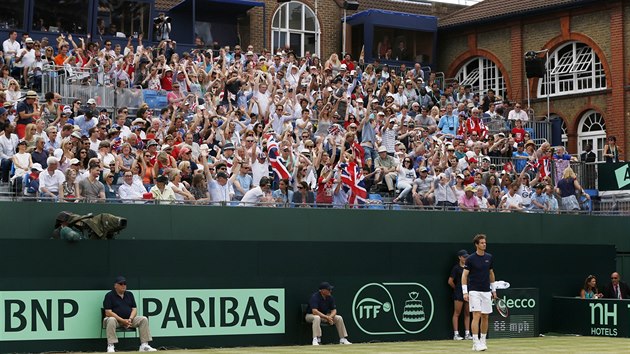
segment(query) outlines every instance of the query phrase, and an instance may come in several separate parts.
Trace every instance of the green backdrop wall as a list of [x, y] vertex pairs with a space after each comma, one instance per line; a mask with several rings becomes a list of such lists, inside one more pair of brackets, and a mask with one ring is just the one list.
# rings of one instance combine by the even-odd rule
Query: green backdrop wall
[[[451, 336], [450, 321], [452, 303], [446, 282], [458, 249], [474, 250], [470, 240], [477, 231], [489, 236], [489, 252], [494, 254], [497, 278], [511, 282], [512, 286], [539, 288], [540, 331], [551, 330], [551, 297], [556, 296], [576, 296], [587, 274], [595, 274], [603, 281], [615, 267], [619, 250], [629, 249], [627, 240], [620, 236], [628, 221], [622, 218], [555, 215], [475, 214], [432, 212], [274, 209], [162, 206], [23, 203], [1, 203], [2, 212], [5, 222], [0, 238], [0, 301], [0, 351], [103, 350], [105, 339], [46, 340], [25, 336], [24, 340], [6, 340], [6, 329], [14, 327], [20, 322], [17, 305], [6, 300], [16, 291], [65, 291], [77, 291], [77, 298], [85, 296], [84, 291], [102, 291], [95, 301], [97, 305], [117, 274], [127, 275], [131, 291], [195, 289], [205, 294], [208, 289], [220, 290], [237, 299], [244, 289], [281, 289], [284, 298], [283, 315], [284, 333], [272, 334], [177, 337], [173, 336], [155, 337], [156, 346], [192, 347], [294, 344], [309, 344], [309, 327], [302, 323], [300, 308], [321, 281], [326, 280], [336, 285], [334, 293], [352, 339], [357, 342], [395, 340], [446, 339]], [[108, 212], [129, 218], [129, 226], [115, 241], [85, 241], [73, 244], [49, 239], [56, 214], [61, 210], [85, 213]], [[386, 288], [395, 307], [387, 319], [377, 321], [361, 320], [357, 301], [364, 297], [379, 298], [378, 287]], [[402, 334], [381, 334], [399, 331], [408, 324], [396, 325], [393, 317], [401, 316], [407, 301], [413, 300], [412, 292], [419, 292], [426, 317]], [[40, 321], [33, 312], [23, 320], [31, 324]], [[335, 334], [327, 332], [325, 340], [336, 340]], [[157, 314], [151, 322], [153, 327], [160, 324]], [[98, 317], [89, 324], [98, 325]], [[124, 345], [136, 345], [135, 340]]]

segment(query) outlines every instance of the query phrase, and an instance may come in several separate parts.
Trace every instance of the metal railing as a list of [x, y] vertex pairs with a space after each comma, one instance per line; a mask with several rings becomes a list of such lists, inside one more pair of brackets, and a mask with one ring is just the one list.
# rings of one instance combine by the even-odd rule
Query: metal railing
[[144, 102], [144, 97], [142, 88], [116, 87], [111, 83], [107, 75], [100, 69], [96, 70], [92, 69], [76, 68], [66, 66], [48, 66], [44, 68], [42, 75], [42, 93], [51, 92], [55, 92], [61, 95], [63, 104], [69, 105], [76, 100], [80, 100], [84, 103], [89, 99], [95, 99], [98, 107], [114, 111], [120, 107], [139, 108]]
[[307, 204], [272, 202], [262, 202], [252, 203], [236, 201], [207, 202], [189, 201], [132, 200], [106, 199], [101, 201], [91, 200], [61, 201], [55, 198], [24, 196], [18, 197], [14, 196], [10, 198], [0, 198], [0, 201], [7, 200], [15, 202], [51, 203], [114, 204], [133, 204], [139, 207], [146, 205], [185, 206], [200, 207], [266, 207], [292, 209], [290, 208], [347, 209], [378, 210], [428, 212], [442, 211], [443, 212], [479, 212], [502, 213], [543, 214], [602, 215], [630, 215], [630, 200], [608, 202], [599, 207], [595, 207], [591, 209], [571, 210], [556, 210], [550, 211], [529, 209], [517, 210], [500, 209], [491, 207], [487, 208], [473, 208], [469, 211], [465, 211], [456, 206], [425, 206], [393, 203], [391, 202], [371, 201], [365, 204], [325, 204], [317, 203]]

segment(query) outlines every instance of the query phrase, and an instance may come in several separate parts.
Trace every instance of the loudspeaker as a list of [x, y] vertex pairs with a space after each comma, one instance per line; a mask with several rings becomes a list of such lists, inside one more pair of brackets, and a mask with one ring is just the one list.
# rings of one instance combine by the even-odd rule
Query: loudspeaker
[[343, 7], [344, 9], [349, 10], [357, 10], [359, 6], [359, 5], [358, 1], [354, 0], [344, 0]]
[[525, 62], [526, 78], [541, 78], [545, 76], [546, 71], [544, 58], [536, 58], [538, 57], [530, 58], [525, 57]]

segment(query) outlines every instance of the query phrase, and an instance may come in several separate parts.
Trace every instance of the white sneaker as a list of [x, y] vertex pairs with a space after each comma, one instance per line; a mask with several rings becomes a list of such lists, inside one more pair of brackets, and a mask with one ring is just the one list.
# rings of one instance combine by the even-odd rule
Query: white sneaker
[[116, 352], [115, 351], [115, 346], [112, 344], [108, 344], [107, 348], [107, 352], [110, 353]]
[[486, 341], [480, 341], [477, 348], [478, 351], [483, 351], [487, 350], [487, 346], [485, 342]]
[[474, 337], [470, 334], [466, 334], [464, 338], [466, 340], [472, 340], [473, 338]]
[[460, 334], [455, 334], [453, 338], [453, 340], [463, 340], [464, 338], [459, 335]]
[[139, 351], [142, 352], [153, 352], [158, 350], [152, 347], [148, 344], [143, 344], [139, 347]]
[[318, 338], [313, 338], [312, 343], [313, 347], [314, 346], [320, 345], [319, 342]]
[[479, 351], [479, 342], [477, 341], [473, 341], [472, 351]]
[[319, 343], [321, 343], [321, 337], [317, 337], [318, 344]]
[[349, 342], [346, 338], [341, 338], [339, 342], [339, 343], [345, 345], [349, 345], [353, 343]]

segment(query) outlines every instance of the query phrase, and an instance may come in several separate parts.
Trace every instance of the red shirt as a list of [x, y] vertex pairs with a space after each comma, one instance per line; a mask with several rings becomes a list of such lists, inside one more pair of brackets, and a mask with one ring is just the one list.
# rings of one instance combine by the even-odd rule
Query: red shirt
[[172, 89], [173, 77], [165, 76], [161, 78], [161, 85], [162, 89], [168, 91], [172, 91]]
[[521, 128], [515, 128], [517, 127], [513, 128], [511, 132], [515, 142], [517, 143], [525, 141], [524, 140], [525, 130]]
[[334, 190], [333, 185], [333, 178], [331, 178], [325, 183], [323, 182], [324, 178], [322, 175], [318, 180], [318, 192], [316, 198], [316, 203], [321, 204], [332, 204], [333, 200], [333, 194]]

